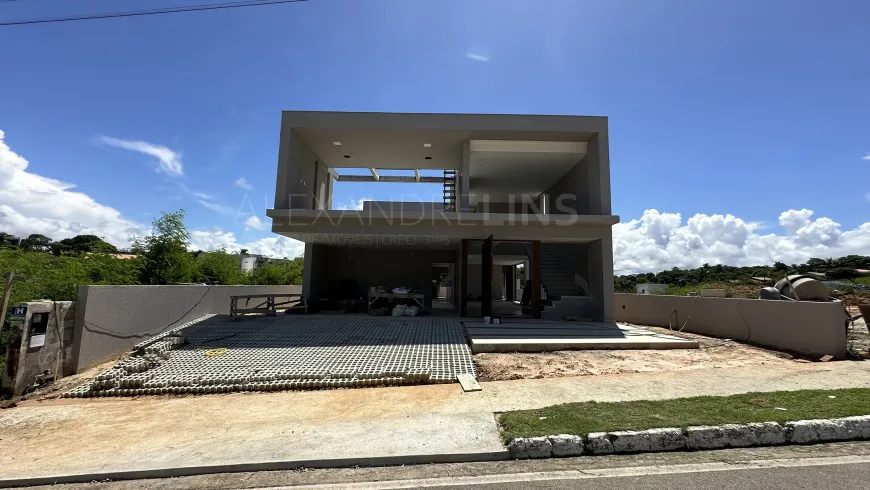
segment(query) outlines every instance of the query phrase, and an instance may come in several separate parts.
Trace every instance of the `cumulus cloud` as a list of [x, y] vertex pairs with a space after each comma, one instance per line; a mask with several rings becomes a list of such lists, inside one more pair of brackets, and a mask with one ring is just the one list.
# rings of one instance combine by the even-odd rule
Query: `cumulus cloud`
[[826, 217], [813, 218], [814, 212], [808, 209], [788, 210], [780, 214], [779, 223], [784, 232], [780, 234], [760, 234], [758, 225], [731, 215], [715, 215], [697, 214], [684, 223], [680, 214], [664, 213], [651, 209], [645, 211], [641, 218], [615, 225], [613, 229], [614, 268], [617, 275], [644, 272], [656, 272], [674, 267], [693, 268], [705, 263], [743, 266], [771, 264], [777, 261], [788, 263], [802, 263], [812, 257], [837, 257], [852, 254], [867, 254], [870, 249], [870, 223], [865, 223], [852, 230], [842, 230], [841, 224]]
[[261, 230], [265, 229], [265, 224], [259, 217], [251, 215], [245, 222], [245, 226], [250, 229]]
[[239, 242], [233, 233], [219, 229], [213, 230], [196, 230], [191, 232], [191, 240], [190, 249], [211, 250], [221, 248], [231, 251], [237, 251], [243, 248], [249, 249], [249, 253], [281, 258], [294, 258], [302, 255], [304, 251], [304, 243], [282, 236], [267, 237], [248, 242]]
[[128, 246], [130, 235], [143, 233], [144, 226], [124, 217], [118, 210], [98, 203], [86, 194], [74, 191], [75, 185], [35, 174], [27, 171], [28, 161], [10, 149], [4, 139], [6, 134], [0, 129], [0, 231], [25, 237], [36, 232], [55, 239], [67, 238], [80, 234], [94, 234], [118, 246]]
[[157, 145], [142, 141], [125, 140], [106, 136], [102, 136], [98, 140], [104, 144], [145, 154], [156, 158], [156, 170], [172, 177], [183, 176], [183, 167], [181, 154], [161, 145]]
[[867, 155], [862, 158], [862, 160], [870, 160], [870, 153], [867, 154]]
[[373, 201], [369, 198], [356, 199], [350, 198], [336, 205], [333, 209], [338, 210], [362, 210], [364, 206], [364, 201]]
[[234, 183], [235, 186], [245, 190], [249, 191], [253, 189], [253, 186], [247, 181], [245, 177], [239, 177]]

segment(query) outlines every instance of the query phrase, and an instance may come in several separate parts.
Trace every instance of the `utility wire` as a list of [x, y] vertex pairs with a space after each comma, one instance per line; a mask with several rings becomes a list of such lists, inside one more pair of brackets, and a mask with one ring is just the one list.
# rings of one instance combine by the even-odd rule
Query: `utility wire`
[[247, 0], [242, 1], [215, 3], [145, 10], [113, 12], [98, 14], [66, 17], [35, 19], [0, 22], [0, 27], [8, 26], [66, 22], [86, 20], [117, 18], [154, 15], [236, 8], [282, 4], [299, 3], [309, 0]]

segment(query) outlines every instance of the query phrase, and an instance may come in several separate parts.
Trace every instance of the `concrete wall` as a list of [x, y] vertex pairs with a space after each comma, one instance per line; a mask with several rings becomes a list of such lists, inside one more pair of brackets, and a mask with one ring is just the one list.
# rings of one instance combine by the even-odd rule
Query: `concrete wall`
[[668, 327], [669, 317], [677, 329], [689, 319], [684, 331], [722, 338], [730, 338], [779, 349], [807, 354], [844, 356], [846, 352], [845, 316], [841, 305], [834, 303], [793, 302], [727, 298], [711, 298], [655, 295], [615, 294], [615, 320], [637, 324]]
[[545, 192], [550, 195], [550, 214], [570, 214], [574, 211], [578, 214], [590, 214], [590, 197], [588, 167], [588, 155], [575, 165]]
[[79, 371], [126, 351], [136, 344], [157, 334], [207, 314], [229, 314], [229, 297], [233, 295], [274, 293], [300, 293], [301, 286], [289, 285], [285, 286], [79, 286], [71, 366]]
[[[286, 123], [282, 122], [276, 183], [275, 208], [314, 209], [314, 198], [316, 193], [315, 184], [318, 178], [317, 168], [319, 159], [301, 137]], [[331, 184], [327, 174], [319, 179], [327, 184], [324, 197], [325, 202], [331, 202]]]

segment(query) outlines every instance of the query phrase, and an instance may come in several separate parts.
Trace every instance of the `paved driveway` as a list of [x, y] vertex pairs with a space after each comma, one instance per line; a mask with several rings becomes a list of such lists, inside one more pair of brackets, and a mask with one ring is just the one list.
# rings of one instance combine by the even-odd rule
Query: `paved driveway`
[[451, 320], [423, 318], [316, 315], [281, 315], [275, 316], [251, 316], [232, 321], [226, 316], [206, 317], [140, 345], [140, 354], [120, 362], [112, 369], [98, 376], [95, 381], [64, 394], [68, 397], [117, 396], [180, 393], [212, 393], [238, 391], [271, 391], [284, 389], [350, 387], [427, 383], [452, 383], [462, 373], [476, 374], [461, 322]]

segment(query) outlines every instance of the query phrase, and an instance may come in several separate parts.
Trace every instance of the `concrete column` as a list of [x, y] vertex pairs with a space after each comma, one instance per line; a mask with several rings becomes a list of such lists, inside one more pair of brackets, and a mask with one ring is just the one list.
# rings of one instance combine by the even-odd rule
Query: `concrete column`
[[607, 215], [611, 214], [610, 174], [609, 151], [608, 135], [605, 129], [589, 142], [587, 146], [587, 164], [589, 195], [589, 214]]
[[304, 266], [303, 271], [302, 294], [310, 298], [311, 296], [312, 282], [312, 278], [314, 266], [315, 253], [314, 252], [314, 244], [310, 243], [306, 243], [304, 253]]
[[462, 153], [459, 184], [458, 186], [459, 202], [459, 211], [466, 212], [469, 210], [470, 202], [469, 196], [470, 188], [470, 144], [467, 140], [463, 145], [462, 149]]
[[613, 321], [614, 315], [614, 296], [613, 273], [612, 240], [611, 234], [609, 233], [604, 237], [589, 244], [589, 284], [593, 310], [596, 320]]
[[274, 209], [288, 209], [290, 206], [289, 197], [292, 187], [292, 182], [295, 177], [295, 170], [291, 165], [291, 149], [292, 129], [286, 121], [283, 115], [279, 139], [279, 147], [275, 195]]

